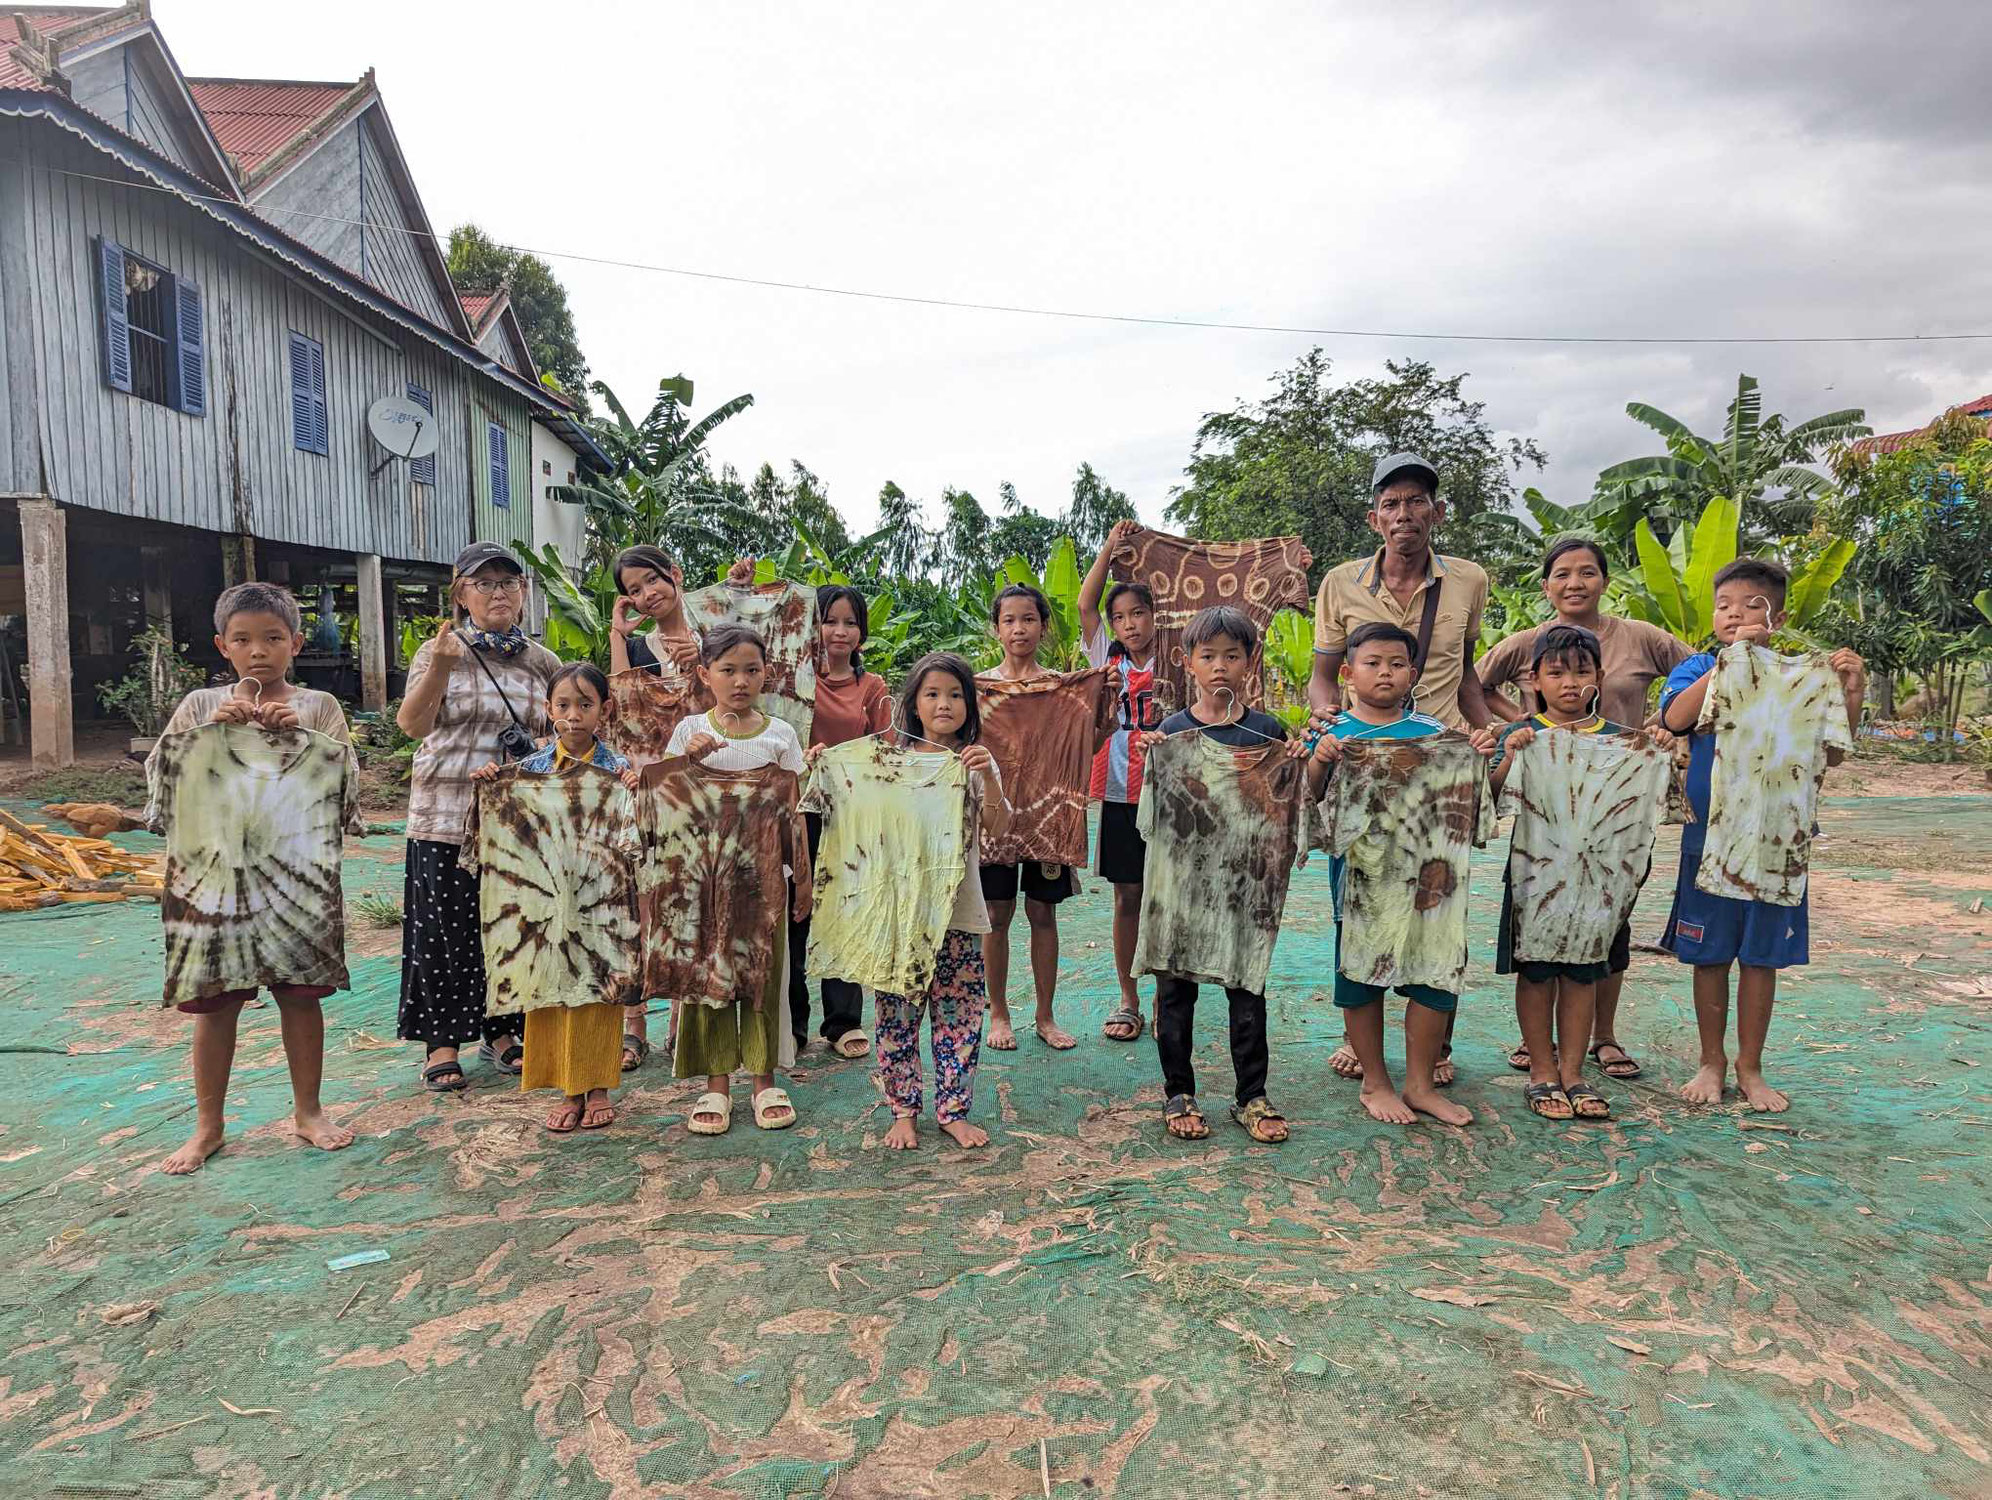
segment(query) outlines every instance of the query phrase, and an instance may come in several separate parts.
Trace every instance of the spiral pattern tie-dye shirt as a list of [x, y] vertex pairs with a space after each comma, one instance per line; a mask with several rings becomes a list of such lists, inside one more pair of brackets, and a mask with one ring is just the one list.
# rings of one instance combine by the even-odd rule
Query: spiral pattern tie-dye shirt
[[480, 784], [459, 868], [479, 876], [480, 919], [486, 974], [486, 1014], [498, 1017], [536, 1009], [607, 1003], [624, 1004], [639, 998], [635, 871], [638, 851], [634, 800], [614, 770], [591, 762], [568, 762], [557, 770], [535, 771], [530, 762], [507, 767]]
[[1844, 692], [1825, 655], [1786, 656], [1740, 641], [1717, 653], [1696, 732], [1713, 734], [1707, 826], [1694, 884], [1704, 893], [1739, 900], [1760, 900], [1776, 906], [1798, 906], [1805, 898], [1820, 784], [1828, 767], [1828, 751], [1853, 748]]
[[1341, 900], [1340, 973], [1360, 983], [1383, 987], [1423, 985], [1456, 995], [1461, 987], [1467, 957], [1466, 926], [1470, 850], [1494, 836], [1496, 820], [1485, 760], [1461, 733], [1449, 733], [1413, 740], [1347, 740], [1320, 804], [1314, 846], [1346, 859]]
[[252, 726], [210, 724], [161, 738], [155, 753], [155, 809], [167, 842], [168, 862], [161, 905], [165, 942], [164, 1004], [168, 1007], [229, 991], [281, 985], [346, 986], [341, 883], [341, 824], [350, 775], [348, 746], [327, 735], [303, 730], [273, 732]]

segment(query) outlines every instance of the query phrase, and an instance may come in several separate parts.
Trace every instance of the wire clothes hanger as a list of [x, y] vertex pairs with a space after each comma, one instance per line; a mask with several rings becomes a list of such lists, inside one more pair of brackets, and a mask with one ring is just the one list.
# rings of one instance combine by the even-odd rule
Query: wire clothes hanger
[[1266, 734], [1251, 727], [1245, 721], [1245, 714], [1250, 712], [1249, 707], [1241, 708], [1234, 692], [1227, 687], [1218, 689], [1230, 702], [1231, 707], [1229, 711], [1238, 711], [1238, 718], [1229, 718], [1221, 724], [1203, 724], [1200, 720], [1196, 726], [1198, 732], [1207, 735], [1213, 731], [1221, 729], [1233, 729], [1270, 743], [1285, 743], [1284, 738]]
[[[871, 740], [886, 735], [895, 735], [905, 740], [917, 741], [950, 755], [958, 754], [955, 748], [912, 733], [899, 722], [901, 705], [896, 701], [888, 701], [888, 725], [883, 729], [858, 737], [859, 741]], [[913, 783], [916, 789], [924, 789], [933, 785], [945, 769], [945, 763], [936, 766], [926, 781]]]

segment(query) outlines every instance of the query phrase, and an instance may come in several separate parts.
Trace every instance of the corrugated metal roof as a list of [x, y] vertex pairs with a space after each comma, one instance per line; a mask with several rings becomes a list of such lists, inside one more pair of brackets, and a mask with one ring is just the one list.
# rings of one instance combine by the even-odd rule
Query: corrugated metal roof
[[[1927, 425], [1919, 429], [1875, 435], [1855, 441], [1850, 447], [1852, 452], [1872, 457], [1897, 452], [1922, 436], [1930, 429]], [[1992, 393], [1948, 407], [1944, 415], [1960, 411], [1969, 416], [1984, 416], [1992, 419]], [[1988, 435], [1992, 435], [1992, 420], [1988, 420]]]
[[241, 172], [249, 173], [320, 120], [356, 87], [356, 82], [208, 79], [187, 79], [189, 89], [223, 149], [238, 162]]

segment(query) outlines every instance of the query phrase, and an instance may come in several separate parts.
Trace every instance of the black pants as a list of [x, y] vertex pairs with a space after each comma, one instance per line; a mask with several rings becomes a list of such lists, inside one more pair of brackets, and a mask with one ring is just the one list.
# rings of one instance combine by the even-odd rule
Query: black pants
[[[811, 1007], [806, 961], [810, 922], [789, 922], [789, 1000], [793, 1033], [800, 1051], [808, 1037]], [[859, 985], [840, 979], [823, 979], [820, 984], [824, 1016], [818, 1034], [832, 1042], [845, 1033], [862, 1027], [862, 991]], [[813, 869], [823, 823], [819, 814], [805, 813], [810, 861]], [[790, 889], [790, 910], [793, 910], [793, 885]]]
[[[1167, 1097], [1196, 1093], [1192, 1062], [1194, 1017], [1199, 985], [1175, 974], [1157, 976], [1155, 1033]], [[1230, 1009], [1229, 1044], [1236, 1077], [1236, 1100], [1241, 1106], [1265, 1094], [1269, 1062], [1265, 997], [1245, 990], [1226, 989]]]

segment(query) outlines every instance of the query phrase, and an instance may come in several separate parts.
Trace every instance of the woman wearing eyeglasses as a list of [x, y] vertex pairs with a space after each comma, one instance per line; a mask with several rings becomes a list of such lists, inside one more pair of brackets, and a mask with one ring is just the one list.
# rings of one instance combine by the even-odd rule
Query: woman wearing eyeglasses
[[510, 757], [509, 747], [536, 743], [550, 728], [545, 712], [548, 683], [561, 663], [553, 653], [524, 635], [525, 582], [523, 566], [509, 550], [496, 542], [477, 542], [460, 553], [451, 576], [452, 619], [415, 653], [397, 723], [420, 744], [414, 756], [407, 823], [402, 977], [397, 1036], [425, 1045], [422, 1078], [432, 1092], [459, 1091], [467, 1083], [457, 1052], [464, 1041], [481, 1039], [480, 1056], [504, 1072], [518, 1074], [523, 1056], [520, 1016], [486, 1017], [478, 880], [457, 865], [475, 792], [472, 771]]

